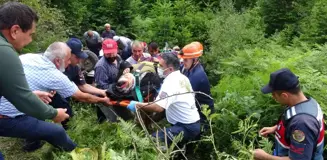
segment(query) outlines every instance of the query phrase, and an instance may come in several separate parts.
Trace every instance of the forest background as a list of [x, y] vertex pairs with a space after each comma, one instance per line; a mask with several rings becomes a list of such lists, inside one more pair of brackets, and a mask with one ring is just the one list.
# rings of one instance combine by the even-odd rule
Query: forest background
[[[191, 145], [192, 149], [187, 154], [188, 159], [243, 159], [247, 160], [252, 158], [251, 151], [255, 148], [260, 147], [271, 153], [273, 141], [273, 137], [263, 138], [258, 136], [258, 130], [265, 126], [271, 126], [275, 124], [282, 110], [281, 106], [274, 101], [270, 95], [264, 95], [260, 92], [260, 88], [269, 81], [269, 73], [286, 66], [298, 75], [302, 84], [302, 88], [306, 95], [314, 97], [320, 104], [326, 114], [327, 108], [327, 44], [327, 0], [23, 0], [19, 1], [35, 9], [40, 17], [34, 41], [23, 52], [43, 52], [53, 41], [66, 41], [68, 37], [75, 36], [81, 38], [84, 32], [90, 29], [102, 32], [104, 23], [110, 23], [117, 34], [148, 42], [156, 41], [162, 49], [167, 41], [171, 47], [177, 45], [181, 47], [193, 41], [198, 41], [204, 44], [205, 52], [201, 59], [211, 83], [216, 112], [210, 116], [211, 128], [200, 140]], [[0, 138], [0, 148], [8, 159], [138, 159], [161, 159], [167, 156], [172, 156], [173, 152], [169, 152], [164, 156], [158, 153], [143, 131], [132, 122], [125, 122], [110, 124], [97, 124], [94, 106], [74, 103], [75, 116], [70, 123], [71, 129], [67, 132], [73, 140], [78, 143], [80, 148], [71, 153], [62, 152], [48, 145], [33, 153], [23, 153], [21, 149], [22, 141], [10, 138]], [[8, 0], [0, 0], [1, 5]]]

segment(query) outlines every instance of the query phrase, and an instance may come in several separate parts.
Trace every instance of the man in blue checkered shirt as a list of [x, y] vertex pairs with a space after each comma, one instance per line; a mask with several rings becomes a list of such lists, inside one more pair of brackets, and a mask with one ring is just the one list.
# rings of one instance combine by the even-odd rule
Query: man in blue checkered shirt
[[[20, 59], [23, 65], [24, 71], [26, 78], [31, 90], [37, 90], [50, 92], [51, 91], [55, 91], [64, 98], [68, 97], [72, 97], [80, 101], [84, 102], [99, 103], [97, 102], [109, 103], [109, 99], [106, 97], [102, 98], [94, 96], [93, 95], [81, 92], [75, 84], [69, 80], [67, 76], [62, 73], [69, 64], [70, 64], [71, 50], [66, 43], [60, 42], [55, 42], [49, 46], [44, 55], [32, 54], [28, 54], [20, 56]], [[27, 151], [36, 149], [41, 146], [39, 140], [44, 140], [67, 151], [71, 151], [77, 146], [68, 136], [63, 128], [56, 124], [35, 119], [20, 112], [9, 102], [5, 98], [1, 98], [0, 110], [0, 114], [10, 118], [4, 119], [0, 119], [1, 123], [0, 136], [23, 138], [30, 142], [31, 146]]]

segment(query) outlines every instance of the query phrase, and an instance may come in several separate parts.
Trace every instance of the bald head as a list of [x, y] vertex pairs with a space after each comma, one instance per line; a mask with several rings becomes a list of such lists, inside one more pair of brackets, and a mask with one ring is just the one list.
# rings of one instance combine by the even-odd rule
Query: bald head
[[89, 30], [87, 33], [89, 37], [93, 37], [94, 34], [92, 30]]
[[43, 55], [44, 56], [46, 57], [56, 65], [57, 69], [58, 69], [63, 72], [64, 72], [65, 68], [70, 64], [71, 50], [67, 44], [63, 42], [54, 42], [49, 46]]

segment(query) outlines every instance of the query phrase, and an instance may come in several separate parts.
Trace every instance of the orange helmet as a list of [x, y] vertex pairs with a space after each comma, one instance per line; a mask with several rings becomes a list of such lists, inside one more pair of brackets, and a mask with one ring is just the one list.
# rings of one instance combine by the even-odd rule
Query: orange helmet
[[193, 42], [183, 47], [182, 51], [179, 55], [179, 58], [187, 59], [190, 58], [195, 58], [200, 57], [203, 53], [203, 45], [201, 43], [197, 42]]

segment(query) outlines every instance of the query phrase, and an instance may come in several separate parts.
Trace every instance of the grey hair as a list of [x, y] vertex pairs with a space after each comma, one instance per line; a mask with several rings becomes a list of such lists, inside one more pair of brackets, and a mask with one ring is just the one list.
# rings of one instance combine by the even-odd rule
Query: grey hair
[[140, 41], [136, 40], [132, 42], [132, 48], [137, 47], [145, 48], [144, 47], [142, 43]]
[[179, 70], [180, 68], [180, 62], [177, 56], [174, 54], [170, 52], [165, 52], [167, 53], [163, 53], [161, 56], [162, 58], [163, 59], [168, 67], [173, 67], [175, 71]]
[[70, 51], [70, 49], [66, 43], [62, 42], [55, 42], [51, 44], [44, 53], [43, 56], [47, 57], [50, 61], [53, 61], [55, 58], [64, 59], [67, 54], [67, 52], [68, 48]]

